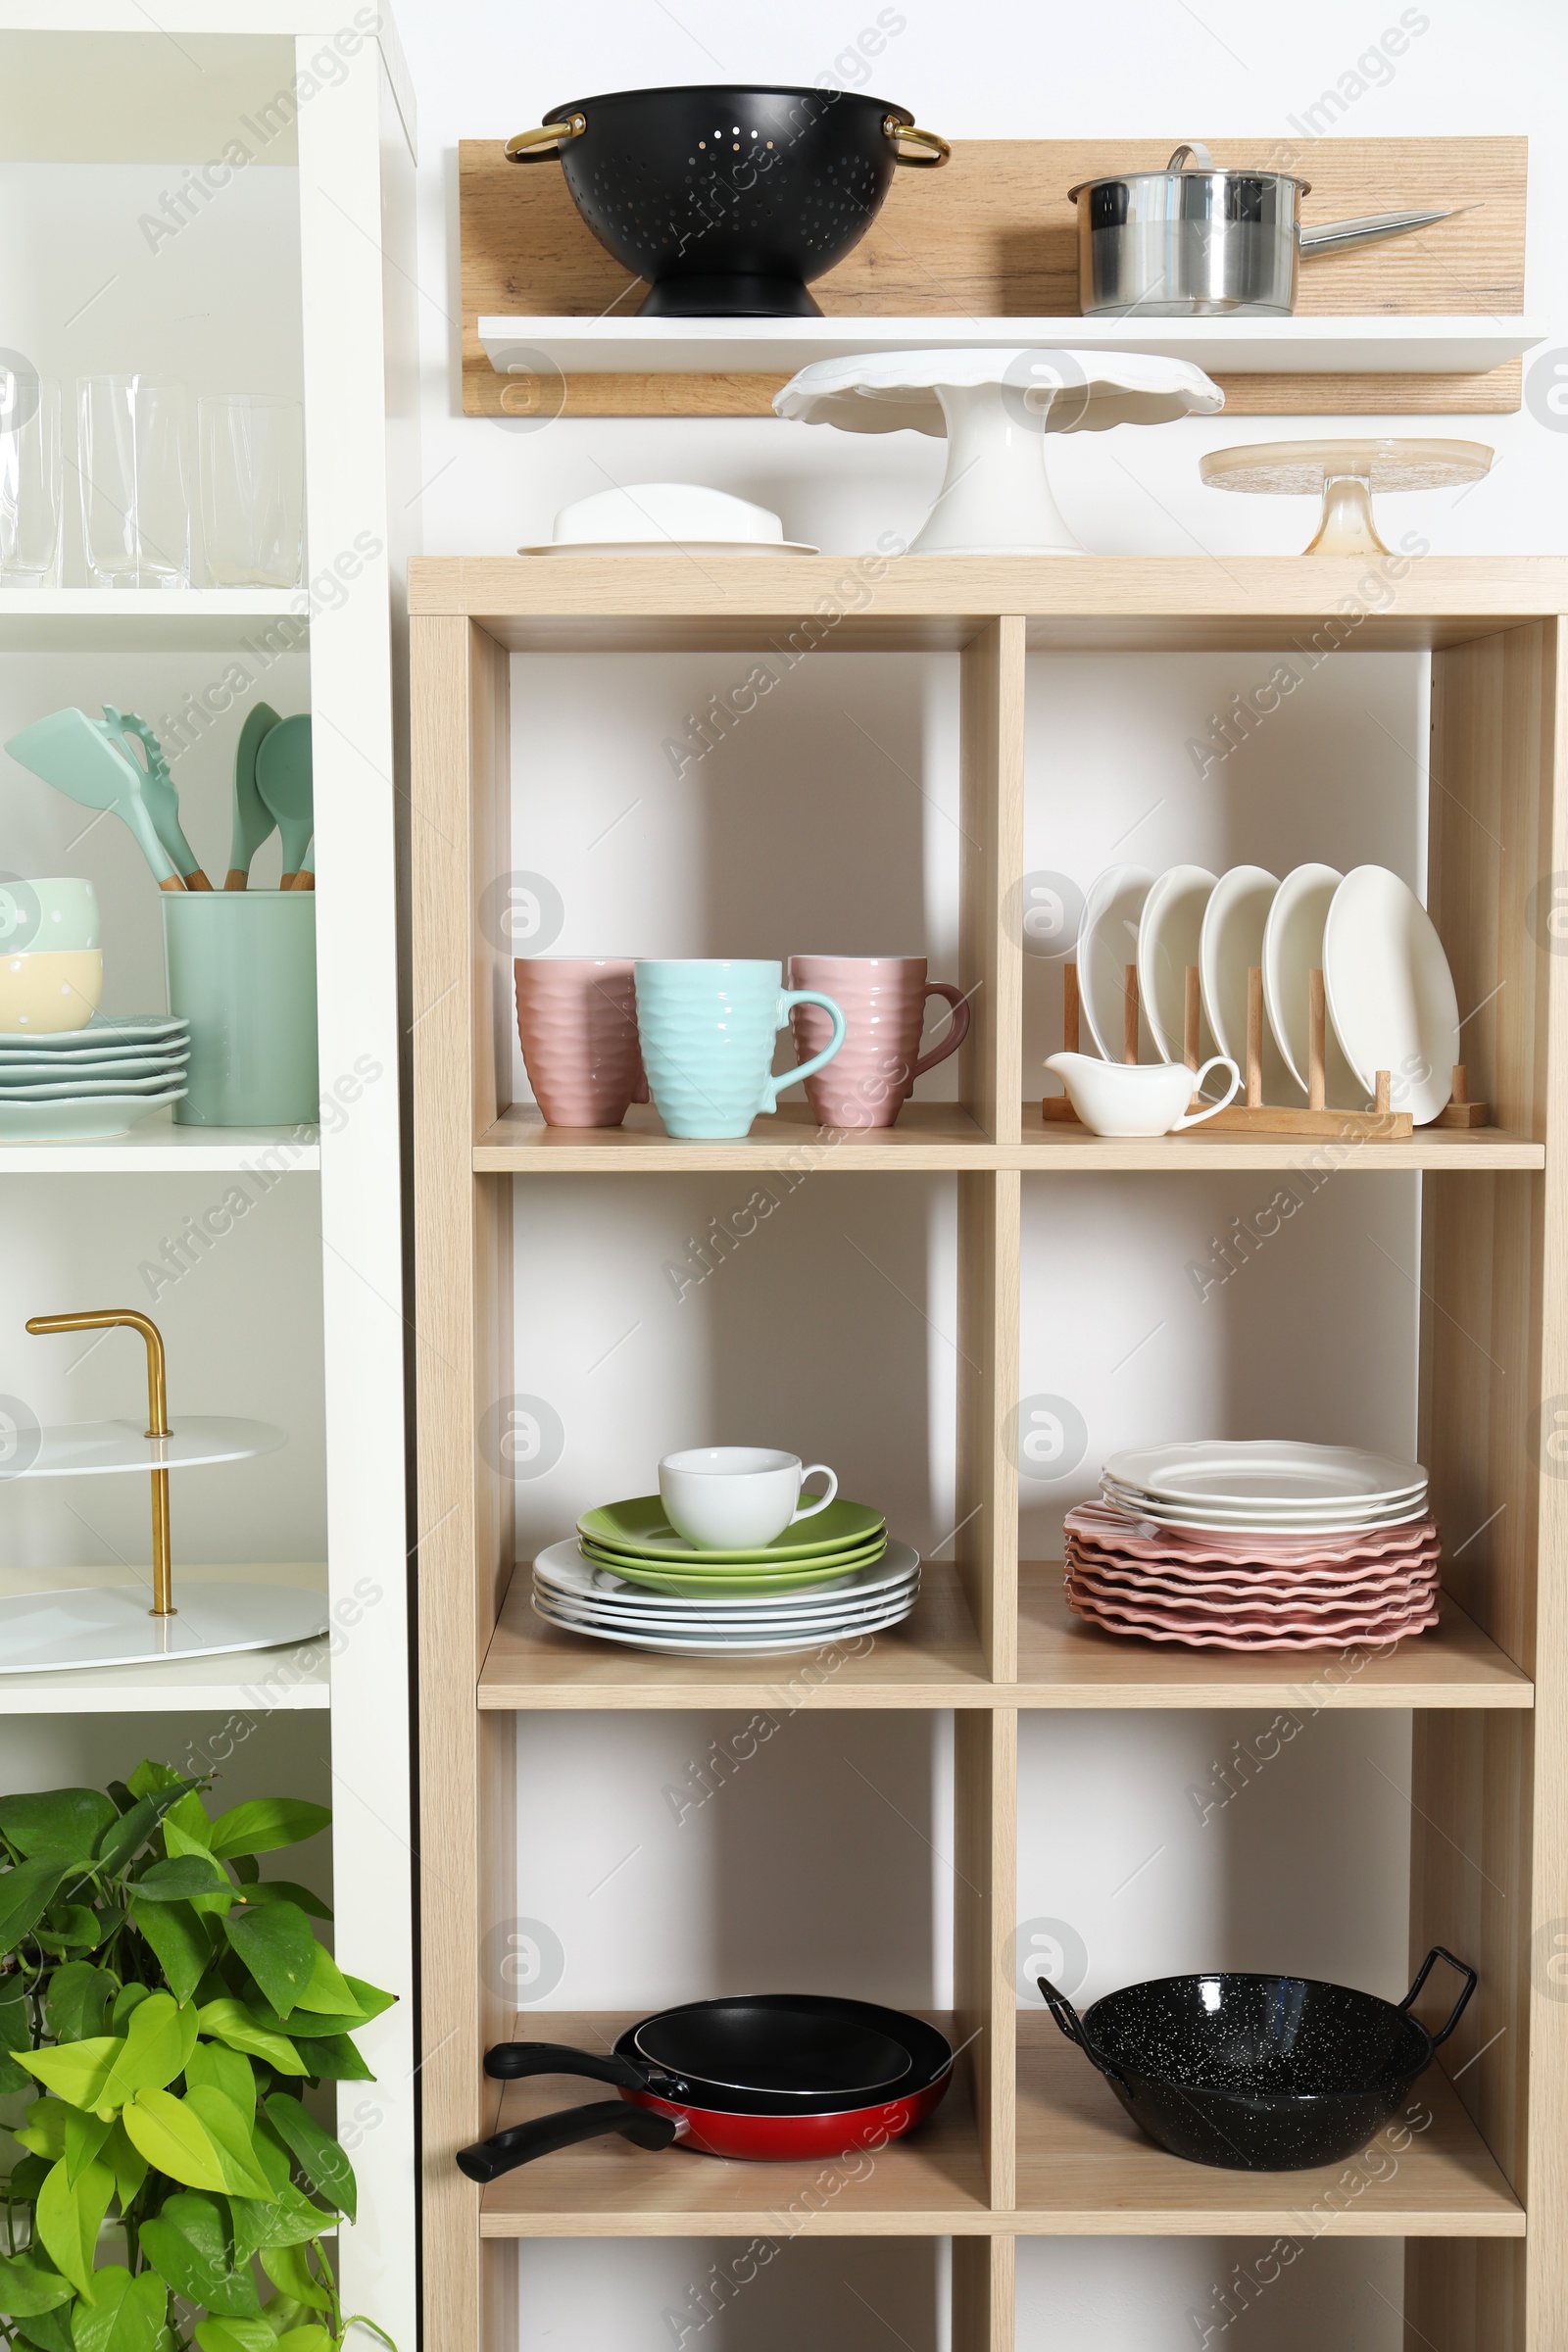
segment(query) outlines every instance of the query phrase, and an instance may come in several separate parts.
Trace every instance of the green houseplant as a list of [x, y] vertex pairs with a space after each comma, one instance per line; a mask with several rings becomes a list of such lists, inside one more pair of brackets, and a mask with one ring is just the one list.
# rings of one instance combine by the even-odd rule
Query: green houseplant
[[258, 1857], [314, 1837], [330, 1820], [325, 1808], [287, 1798], [242, 1802], [213, 1816], [202, 1794], [210, 1784], [144, 1761], [127, 1783], [0, 1798], [0, 2093], [33, 2093], [14, 2136], [24, 2149], [4, 2183], [4, 2246], [0, 2253], [0, 2343], [51, 2352], [331, 2352], [357, 2325], [389, 2341], [371, 2322], [345, 2318], [321, 2240], [355, 2211], [355, 2179], [345, 2152], [300, 2101], [307, 2084], [370, 2077], [351, 2036], [393, 1997], [339, 1971], [312, 1923], [330, 1914], [306, 1887], [262, 1876]]

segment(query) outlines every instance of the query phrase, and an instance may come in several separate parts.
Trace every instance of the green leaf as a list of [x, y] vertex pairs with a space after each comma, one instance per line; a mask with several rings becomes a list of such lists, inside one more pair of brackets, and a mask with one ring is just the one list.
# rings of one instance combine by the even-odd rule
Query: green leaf
[[201, 2032], [232, 2048], [264, 2061], [280, 2074], [303, 2076], [309, 2071], [291, 2041], [277, 2027], [255, 2015], [240, 2001], [225, 1996], [206, 2003], [198, 2012]]
[[310, 1982], [298, 1995], [297, 2006], [314, 2014], [354, 2015], [361, 2023], [369, 2022], [360, 2010], [347, 1982], [325, 1947], [318, 1943]]
[[261, 2302], [247, 2264], [231, 2259], [228, 2222], [221, 2207], [208, 2196], [178, 2191], [167, 2199], [159, 2214], [141, 2225], [140, 2239], [143, 2248], [167, 2283], [188, 2301], [219, 2316], [259, 2318]]
[[344, 2081], [375, 2081], [375, 2076], [346, 2034], [309, 2038], [304, 2047], [310, 2075], [318, 2080]]
[[105, 1830], [98, 1848], [97, 1863], [101, 1875], [112, 1876], [122, 1868], [142, 1850], [165, 1816], [178, 1801], [183, 1790], [198, 1786], [193, 1782], [176, 1782], [174, 1786], [145, 1794]]
[[46, 1857], [24, 1862], [0, 1876], [0, 1953], [12, 1952], [42, 1918], [69, 1870], [55, 1859]]
[[53, 2161], [30, 2153], [13, 2165], [6, 2186], [10, 2200], [15, 2205], [34, 2202]]
[[243, 1864], [237, 1860], [233, 1866], [241, 1874], [243, 1898], [248, 1904], [258, 1906], [272, 1902], [290, 1901], [314, 1918], [330, 1922], [334, 1915], [330, 1907], [314, 1891], [296, 1883], [278, 1880], [273, 1881], [244, 1880]]
[[189, 1902], [164, 1902], [142, 1905], [132, 1902], [129, 1913], [136, 1929], [150, 1946], [176, 2000], [184, 2002], [193, 1997], [211, 1958], [212, 1944], [208, 1929]]
[[164, 2088], [182, 2073], [197, 2040], [198, 2017], [193, 2005], [179, 2006], [169, 1992], [155, 1991], [131, 2013], [122, 2056], [117, 2060], [105, 2088], [102, 2106], [119, 2108], [135, 2091]]
[[74, 2186], [89, 2164], [97, 2159], [113, 2128], [113, 2120], [69, 2109], [66, 2113], [63, 2155], [66, 2163], [68, 2183]]
[[298, 2328], [290, 2328], [277, 2339], [276, 2352], [332, 2352], [335, 2340], [325, 2328], [314, 2324]]
[[302, 2246], [262, 2248], [259, 2259], [267, 2276], [280, 2291], [308, 2309], [329, 2310], [331, 2299], [324, 2287], [310, 2269], [306, 2249]]
[[30, 2317], [55, 2309], [72, 2298], [74, 2290], [69, 2281], [56, 2270], [47, 2270], [35, 2264], [27, 2256], [0, 2257], [0, 2313], [15, 2317]]
[[64, 1958], [69, 1953], [94, 1950], [105, 1940], [107, 1931], [102, 1916], [87, 1905], [56, 1901], [34, 1933], [41, 1947]]
[[109, 1971], [87, 1962], [72, 1961], [54, 1970], [49, 1982], [46, 2005], [49, 2030], [61, 2041], [84, 2040], [103, 2034], [106, 2008], [115, 1990], [115, 1980]]
[[154, 2352], [165, 2325], [169, 2294], [163, 2281], [151, 2271], [133, 2278], [122, 2266], [108, 2266], [96, 2273], [94, 2302], [78, 2305], [72, 2318], [75, 2352]]
[[265, 1907], [259, 1911], [238, 1908], [226, 1915], [221, 1925], [227, 1940], [280, 2020], [286, 2021], [313, 1977], [318, 1947], [309, 1920], [295, 1905], [284, 1903]]
[[189, 1858], [202, 1860], [217, 1875], [214, 1891], [196, 1894], [193, 1898], [193, 1907], [204, 1914], [224, 1911], [235, 1898], [232, 1884], [206, 1844], [206, 1834], [209, 1828], [205, 1814], [201, 1815], [202, 1836], [191, 1835], [172, 1813], [164, 1822], [166, 1851], [171, 1859]]
[[31, 2088], [31, 2082], [25, 2070], [9, 2054], [12, 2048], [27, 2046], [31, 2037], [30, 2004], [24, 1993], [17, 1991], [0, 1996], [0, 2094], [19, 2093]]
[[217, 1892], [233, 1894], [229, 1883], [218, 1862], [209, 1855], [195, 1853], [153, 1863], [126, 1889], [132, 1901], [138, 1905], [153, 1901], [170, 1902]]
[[277, 2337], [270, 2325], [262, 2320], [216, 2319], [203, 2322], [195, 2328], [195, 2340], [201, 2352], [276, 2352]]
[[262, 2249], [311, 2243], [335, 2227], [336, 2217], [316, 2205], [291, 2183], [286, 2183], [275, 2203], [231, 2199], [236, 2261], [248, 2258]]
[[328, 1827], [332, 1816], [327, 1808], [302, 1800], [275, 1798], [243, 1802], [220, 1815], [211, 1826], [210, 1850], [224, 1859], [275, 1850], [310, 1838]]
[[79, 2108], [94, 2110], [102, 2103], [108, 2080], [124, 2045], [121, 2038], [109, 2035], [33, 2051], [16, 2051], [17, 2060], [61, 2097]]
[[127, 2211], [146, 2179], [148, 2168], [147, 2160], [135, 2149], [124, 2131], [122, 2121], [117, 2120], [101, 2153], [101, 2160], [109, 2166], [115, 2177], [117, 2197], [122, 2215]]
[[274, 2092], [266, 2099], [265, 2112], [313, 2186], [352, 2221], [357, 2214], [357, 2183], [350, 2160], [336, 2139], [316, 2121], [298, 2100], [286, 2093]]
[[40, 2352], [75, 2352], [71, 2329], [71, 2312], [62, 2306], [46, 2314], [16, 2320], [15, 2325], [18, 2335], [28, 2345], [38, 2347]]
[[136, 1982], [126, 1982], [120, 1989], [114, 1999], [110, 2014], [110, 2027], [113, 2032], [122, 2034], [126, 2029], [134, 2009], [151, 1996], [152, 1985]]
[[35, 2155], [45, 2157], [52, 2163], [63, 2157], [66, 2151], [66, 2118], [74, 2111], [59, 2100], [43, 2097], [32, 2101], [25, 2112], [27, 2131], [14, 2133]]
[[100, 1791], [88, 1788], [68, 1788], [41, 1793], [0, 1797], [0, 1834], [26, 1858], [50, 1859], [63, 1864], [84, 1862], [92, 1857], [104, 1830], [118, 1818], [113, 1801]]
[[254, 2144], [250, 2120], [220, 2089], [200, 2084], [187, 2092], [183, 2105], [201, 2121], [218, 2151], [225, 2176], [223, 2186], [231, 2194], [243, 2197], [269, 2199], [274, 2194], [273, 2185], [262, 2169]]
[[35, 2208], [35, 2231], [56, 2267], [89, 2302], [94, 2299], [93, 2267], [98, 2236], [114, 2191], [114, 2178], [108, 2167], [97, 2163], [88, 2166], [74, 2186], [68, 2180], [64, 2159], [53, 2167], [40, 2189]]
[[151, 2089], [140, 2093], [122, 2110], [122, 2121], [133, 2147], [156, 2169], [183, 2186], [217, 2192], [227, 2190], [226, 2166], [200, 2117], [181, 2100], [165, 2090]]
[[143, 1759], [124, 1785], [131, 1799], [139, 1799], [167, 1789], [179, 1789], [187, 1785], [174, 1768], [160, 1760]]
[[254, 2119], [257, 2102], [257, 2087], [255, 2072], [250, 2060], [242, 2054], [211, 2041], [197, 2043], [186, 2063], [186, 2082], [189, 2088], [205, 2085], [220, 2090], [249, 2121]]

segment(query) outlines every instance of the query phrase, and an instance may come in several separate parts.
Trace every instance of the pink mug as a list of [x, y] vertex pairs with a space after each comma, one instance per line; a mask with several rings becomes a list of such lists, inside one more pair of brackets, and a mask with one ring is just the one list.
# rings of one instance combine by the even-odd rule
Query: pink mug
[[[838, 1055], [805, 1085], [816, 1123], [832, 1128], [879, 1128], [894, 1124], [917, 1078], [957, 1050], [969, 1029], [970, 1007], [957, 987], [928, 981], [925, 957], [864, 957], [796, 954], [789, 958], [789, 985], [825, 993], [842, 1006], [847, 1026], [846, 1040]], [[797, 1005], [792, 1015], [797, 1045], [804, 1058], [828, 1043], [832, 1024], [818, 1006]], [[954, 1007], [948, 1039], [922, 1057], [919, 1049], [927, 1000], [935, 994]]]
[[638, 1041], [633, 960], [629, 958], [573, 958], [539, 956], [514, 960], [517, 1027], [527, 1074], [547, 1125], [584, 1129], [620, 1126], [629, 1103], [650, 1100]]

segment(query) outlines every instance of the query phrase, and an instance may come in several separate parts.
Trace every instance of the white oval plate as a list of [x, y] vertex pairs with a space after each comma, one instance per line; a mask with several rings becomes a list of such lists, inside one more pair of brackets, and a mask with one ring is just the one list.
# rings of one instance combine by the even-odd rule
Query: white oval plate
[[[1186, 967], [1199, 965], [1202, 919], [1218, 877], [1200, 866], [1182, 863], [1159, 875], [1148, 893], [1139, 923], [1137, 964], [1141, 999], [1160, 1057], [1171, 1063], [1184, 1059]], [[1200, 1004], [1200, 1064], [1213, 1054], [1216, 1048]]]
[[658, 1653], [698, 1657], [786, 1654], [830, 1646], [834, 1641], [858, 1639], [866, 1634], [886, 1630], [903, 1621], [913, 1610], [914, 1598], [899, 1598], [885, 1615], [872, 1618], [860, 1626], [830, 1635], [793, 1633], [779, 1637], [744, 1633], [708, 1640], [678, 1639], [594, 1626], [565, 1624], [543, 1605], [536, 1593], [531, 1606], [542, 1619], [580, 1636]]
[[[1249, 974], [1252, 968], [1263, 968], [1263, 940], [1269, 911], [1280, 885], [1277, 876], [1256, 865], [1240, 865], [1222, 874], [1203, 912], [1199, 951], [1202, 1004], [1218, 1051], [1234, 1060], [1246, 1080]], [[1305, 1098], [1282, 1055], [1265, 1013], [1262, 1037], [1262, 1093], [1265, 1105], [1298, 1106]]]
[[[1309, 862], [1293, 870], [1280, 885], [1268, 914], [1263, 945], [1265, 1003], [1271, 1029], [1283, 1056], [1303, 1096], [1308, 1089], [1309, 971], [1323, 966], [1323, 936], [1330, 906], [1343, 877], [1333, 867]], [[1362, 1088], [1347, 1059], [1331, 1015], [1325, 1022], [1326, 1105], [1333, 1108], [1362, 1108], [1368, 1105], [1371, 1090]]]
[[1461, 1047], [1457, 996], [1442, 941], [1418, 898], [1397, 875], [1377, 865], [1353, 868], [1334, 894], [1323, 936], [1323, 965], [1330, 1014], [1349, 1064], [1370, 1098], [1378, 1069], [1391, 1073], [1394, 1108], [1408, 1108], [1415, 1125], [1430, 1123], [1447, 1105]]
[[1175, 1441], [1152, 1446], [1122, 1449], [1106, 1459], [1102, 1473], [1115, 1483], [1181, 1505], [1196, 1502], [1248, 1503], [1293, 1507], [1299, 1503], [1327, 1505], [1347, 1500], [1394, 1501], [1426, 1488], [1428, 1475], [1421, 1464], [1363, 1448], [1287, 1440], [1260, 1441]]
[[884, 1553], [873, 1565], [853, 1573], [825, 1592], [821, 1587], [785, 1594], [739, 1595], [722, 1599], [710, 1595], [666, 1595], [599, 1570], [582, 1556], [575, 1538], [551, 1545], [536, 1557], [533, 1573], [542, 1584], [572, 1601], [628, 1605], [658, 1611], [679, 1621], [704, 1615], [798, 1613], [804, 1608], [862, 1602], [896, 1590], [919, 1572], [920, 1556], [913, 1547], [890, 1538]]
[[[1126, 863], [1105, 869], [1090, 884], [1080, 924], [1077, 962], [1080, 1003], [1097, 1050], [1104, 1059], [1120, 1063], [1123, 1058], [1123, 1009], [1125, 998], [1125, 966], [1136, 963], [1140, 921], [1144, 905], [1154, 878], [1151, 870]], [[1145, 1017], [1140, 1023], [1140, 1058], [1153, 1058], [1152, 1033]]]

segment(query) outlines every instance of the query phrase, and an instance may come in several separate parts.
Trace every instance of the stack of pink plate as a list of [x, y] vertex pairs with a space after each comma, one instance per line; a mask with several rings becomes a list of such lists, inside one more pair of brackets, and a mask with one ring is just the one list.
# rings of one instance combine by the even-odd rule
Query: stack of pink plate
[[1120, 1453], [1105, 1464], [1102, 1500], [1073, 1509], [1066, 1519], [1066, 1592], [1073, 1611], [1112, 1632], [1160, 1642], [1247, 1650], [1305, 1649], [1396, 1641], [1438, 1623], [1440, 1538], [1426, 1505], [1426, 1478], [1420, 1467], [1351, 1449], [1268, 1441], [1186, 1443]]

